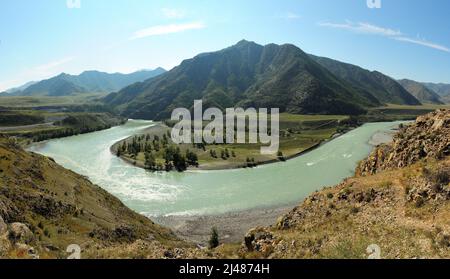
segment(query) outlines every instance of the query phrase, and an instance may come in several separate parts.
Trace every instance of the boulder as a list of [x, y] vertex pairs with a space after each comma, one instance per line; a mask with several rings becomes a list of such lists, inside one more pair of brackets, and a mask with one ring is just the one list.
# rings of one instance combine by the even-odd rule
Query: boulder
[[10, 226], [9, 232], [9, 236], [11, 240], [15, 243], [23, 243], [28, 244], [33, 241], [34, 236], [30, 229], [24, 224], [22, 223], [12, 223]]

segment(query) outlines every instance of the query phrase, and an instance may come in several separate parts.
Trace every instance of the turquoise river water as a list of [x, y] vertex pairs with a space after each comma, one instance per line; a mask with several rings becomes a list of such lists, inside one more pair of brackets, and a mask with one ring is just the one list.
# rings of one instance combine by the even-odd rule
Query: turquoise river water
[[34, 146], [29, 150], [51, 157], [63, 166], [87, 177], [93, 182], [119, 198], [128, 206], [137, 212], [150, 216], [175, 215], [192, 215], [217, 214], [263, 207], [270, 207], [295, 204], [316, 190], [337, 184], [347, 177], [352, 176], [357, 163], [368, 155], [373, 148], [369, 141], [375, 133], [390, 130], [398, 126], [399, 122], [366, 124], [344, 135], [333, 140], [306, 154], [286, 162], [266, 165], [253, 169], [244, 169], [213, 171], [196, 171], [181, 173], [154, 173], [132, 166], [110, 153], [110, 148], [115, 142], [128, 137], [152, 125], [152, 121], [130, 120], [127, 124], [102, 131], [60, 139], [56, 139]]

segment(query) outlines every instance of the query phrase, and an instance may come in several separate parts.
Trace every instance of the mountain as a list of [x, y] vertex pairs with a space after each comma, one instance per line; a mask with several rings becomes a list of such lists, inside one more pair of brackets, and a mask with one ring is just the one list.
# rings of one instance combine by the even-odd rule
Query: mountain
[[29, 87], [22, 91], [16, 92], [10, 95], [19, 96], [50, 96], [54, 97], [63, 96], [75, 95], [89, 92], [86, 88], [79, 86], [65, 78], [70, 76], [66, 74], [62, 74], [53, 78], [46, 80], [41, 81]]
[[443, 104], [443, 103], [440, 98], [442, 97], [421, 83], [411, 80], [405, 79], [397, 81], [408, 91], [408, 92], [414, 96], [421, 102], [425, 104]]
[[180, 107], [191, 108], [195, 99], [203, 99], [205, 108], [213, 106], [221, 108], [226, 108], [236, 106], [266, 108], [278, 107], [281, 111], [295, 113], [346, 114], [356, 114], [364, 112], [367, 107], [377, 106], [381, 104], [377, 99], [368, 92], [357, 89], [347, 82], [338, 78], [329, 71], [314, 61], [311, 57], [295, 46], [290, 44], [282, 45], [271, 44], [264, 46], [244, 40], [233, 46], [216, 52], [205, 53], [184, 61], [177, 67], [170, 71], [153, 79], [140, 83], [134, 84], [108, 96], [103, 100], [107, 103], [118, 107], [122, 114], [130, 118], [159, 119], [169, 118], [173, 109]]
[[435, 92], [439, 95], [442, 96], [446, 96], [450, 95], [450, 84], [438, 83], [423, 83], [424, 85]]
[[21, 86], [14, 88], [9, 89], [2, 93], [11, 93], [9, 94], [24, 90], [30, 86], [36, 83], [35, 81], [31, 81], [29, 82], [28, 82]]
[[310, 57], [338, 77], [347, 81], [360, 90], [368, 91], [382, 103], [386, 103], [404, 105], [420, 105], [420, 101], [412, 95], [406, 90], [395, 80], [377, 71], [370, 71], [354, 65], [327, 58], [310, 55]]
[[161, 68], [156, 68], [158, 69], [148, 71], [146, 70], [136, 72], [129, 74], [124, 74], [116, 73], [112, 74], [96, 71], [86, 71], [78, 75], [61, 74], [55, 77], [35, 83], [20, 91], [13, 92], [11, 95], [18, 96], [66, 96], [87, 93], [108, 93], [117, 91], [131, 84], [151, 78], [165, 72], [165, 70]]
[[432, 90], [441, 96], [441, 100], [446, 103], [449, 103], [450, 105], [450, 84], [436, 83], [423, 83], [424, 85]]

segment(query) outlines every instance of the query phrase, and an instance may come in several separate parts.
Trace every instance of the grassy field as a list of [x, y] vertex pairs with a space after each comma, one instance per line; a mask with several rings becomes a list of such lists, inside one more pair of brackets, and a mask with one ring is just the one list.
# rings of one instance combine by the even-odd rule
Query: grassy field
[[102, 97], [107, 94], [101, 93], [93, 93], [91, 94], [85, 94], [77, 96], [51, 97], [41, 97], [19, 96], [0, 96], [0, 107], [15, 108], [25, 108], [40, 107], [63, 106], [78, 105], [86, 103], [91, 103], [97, 99]]
[[438, 109], [450, 109], [450, 104], [444, 105], [436, 105], [426, 104], [428, 105], [416, 106], [388, 105], [387, 106], [370, 109], [366, 115], [360, 117], [360, 120], [364, 122], [383, 121], [408, 120], [414, 120], [417, 116], [429, 113]]
[[[170, 137], [171, 128], [162, 124], [152, 127], [146, 130], [141, 134], [125, 140], [117, 144], [113, 148], [114, 152], [118, 152], [121, 147], [120, 155], [125, 159], [140, 167], [145, 167], [145, 150], [149, 151], [155, 159], [157, 165], [161, 166], [165, 164], [164, 154], [166, 149], [171, 146], [180, 150], [180, 154], [184, 156], [189, 151], [194, 152], [198, 159], [199, 169], [224, 169], [244, 167], [252, 167], [264, 163], [281, 160], [285, 160], [313, 147], [330, 138], [335, 134], [343, 131], [349, 128], [345, 122], [349, 118], [346, 116], [322, 115], [296, 115], [284, 113], [280, 115], [280, 148], [281, 154], [267, 155], [262, 155], [260, 151], [261, 144], [208, 144], [201, 146], [190, 144], [183, 144], [175, 146]], [[136, 141], [138, 145], [144, 147], [138, 152], [129, 152], [128, 147], [125, 149], [124, 145], [128, 146]], [[248, 131], [245, 136], [248, 138]]]

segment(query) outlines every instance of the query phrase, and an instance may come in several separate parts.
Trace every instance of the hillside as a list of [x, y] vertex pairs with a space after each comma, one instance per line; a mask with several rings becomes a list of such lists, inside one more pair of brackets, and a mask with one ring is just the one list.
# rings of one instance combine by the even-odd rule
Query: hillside
[[440, 83], [439, 84], [435, 83], [423, 83], [424, 85], [432, 90], [441, 96], [441, 100], [446, 103], [450, 103], [450, 84], [446, 84]]
[[67, 258], [66, 247], [72, 243], [81, 246], [83, 258], [96, 257], [121, 257], [128, 258], [137, 257], [154, 258], [175, 257], [182, 252], [185, 257], [194, 257], [200, 253], [175, 237], [172, 232], [157, 225], [151, 221], [127, 208], [116, 198], [91, 183], [85, 178], [56, 164], [52, 159], [24, 151], [11, 139], [0, 136], [0, 258]]
[[12, 96], [46, 96], [51, 97], [70, 96], [89, 93], [108, 93], [117, 91], [131, 84], [149, 79], [165, 72], [165, 70], [161, 68], [150, 71], [140, 71], [129, 74], [124, 74], [116, 73], [112, 74], [96, 71], [87, 71], [77, 75], [61, 74], [55, 77], [32, 84], [28, 86], [23, 90], [15, 91], [7, 95]]
[[382, 103], [405, 105], [419, 105], [420, 101], [418, 100], [407, 91], [395, 80], [377, 71], [370, 71], [354, 65], [327, 58], [310, 55], [314, 60], [338, 77], [347, 81], [360, 90], [369, 92]]
[[242, 41], [235, 45], [217, 52], [205, 53], [184, 61], [176, 68], [154, 79], [141, 83], [134, 84], [116, 93], [107, 96], [104, 100], [107, 104], [118, 107], [123, 115], [131, 118], [158, 119], [168, 118], [174, 108], [181, 107], [191, 108], [195, 99], [203, 99], [205, 107], [214, 107], [225, 108], [236, 106], [251, 107], [279, 107], [282, 112], [287, 112], [301, 114], [313, 113], [318, 114], [356, 114], [363, 113], [366, 107], [377, 106], [381, 104], [377, 99], [368, 92], [358, 90], [346, 82], [338, 78], [314, 61], [300, 49], [293, 45], [277, 45], [273, 44], [262, 46], [252, 42]]
[[440, 100], [441, 96], [421, 83], [411, 80], [405, 79], [397, 81], [410, 93], [410, 94], [414, 96], [421, 102], [425, 104], [442, 104], [444, 103]]
[[392, 144], [383, 145], [376, 149], [370, 157], [361, 163], [357, 176], [348, 179], [339, 185], [316, 192], [288, 214], [280, 218], [276, 225], [268, 228], [256, 228], [248, 233], [239, 252], [240, 256], [246, 258], [367, 258], [374, 255], [379, 246], [380, 258], [450, 258], [450, 160], [449, 156], [450, 124], [450, 110], [442, 110], [419, 118], [415, 123], [400, 130]]

